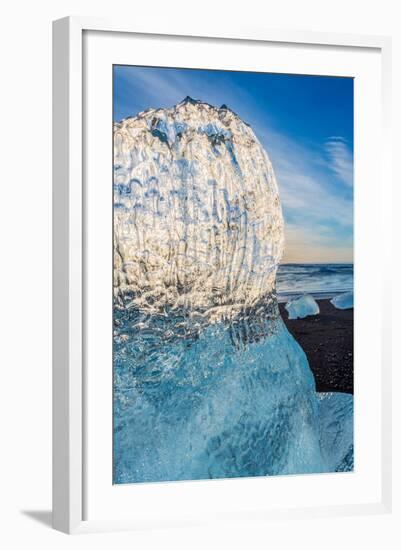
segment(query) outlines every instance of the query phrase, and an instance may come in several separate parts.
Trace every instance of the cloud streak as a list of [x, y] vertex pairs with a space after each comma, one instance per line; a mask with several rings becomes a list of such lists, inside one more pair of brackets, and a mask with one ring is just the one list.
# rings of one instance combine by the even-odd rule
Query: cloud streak
[[[333, 167], [334, 163], [333, 157], [327, 158], [327, 143], [323, 143], [321, 147], [309, 148], [278, 132], [265, 130], [259, 136], [271, 158], [278, 182], [285, 221], [285, 233], [286, 241], [284, 262], [351, 262], [353, 257], [353, 203], [350, 180], [344, 181]], [[348, 174], [352, 173], [352, 156], [347, 149], [346, 158], [351, 164], [347, 166]]]
[[338, 177], [342, 182], [351, 187], [353, 186], [353, 157], [345, 139], [339, 136], [332, 136], [326, 141], [325, 147], [329, 160], [329, 167]]

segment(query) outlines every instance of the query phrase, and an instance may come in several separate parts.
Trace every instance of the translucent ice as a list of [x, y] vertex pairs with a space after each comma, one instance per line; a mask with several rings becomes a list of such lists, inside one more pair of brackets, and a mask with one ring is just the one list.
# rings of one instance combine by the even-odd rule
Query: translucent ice
[[285, 308], [288, 312], [289, 319], [304, 318], [311, 315], [315, 315], [319, 313], [319, 307], [317, 303], [314, 298], [310, 295], [305, 294], [286, 303]]
[[354, 295], [352, 291], [351, 292], [347, 292], [336, 296], [331, 300], [331, 302], [336, 308], [341, 309], [352, 309], [354, 306], [353, 301], [354, 303]]
[[316, 393], [314, 380], [304, 353], [289, 333], [281, 319], [238, 320], [229, 324], [217, 322], [191, 334], [183, 330], [183, 318], [170, 318], [167, 326], [164, 318], [131, 312], [117, 315], [120, 336], [126, 334], [130, 337], [115, 339], [114, 446], [114, 482], [119, 483], [228, 477], [349, 471], [353, 469], [353, 399], [351, 395], [338, 393]]
[[226, 106], [219, 108], [187, 97], [179, 104], [169, 109], [151, 109], [115, 124], [114, 134], [114, 285], [117, 302], [151, 312], [161, 312], [165, 306], [188, 309], [211, 319], [235, 313], [245, 307], [253, 307], [259, 300], [268, 298], [274, 287], [276, 270], [283, 251], [283, 221], [276, 180], [269, 158], [250, 127]]
[[[132, 312], [121, 326], [131, 331], [132, 337], [117, 344], [115, 351], [114, 483], [267, 475], [313, 473], [326, 471], [320, 448], [320, 428], [315, 385], [305, 354], [289, 333], [281, 319], [250, 321], [241, 320], [228, 325], [220, 322], [212, 324], [191, 336], [179, 337], [181, 319], [171, 320], [166, 328], [164, 319], [147, 319], [142, 315], [132, 317]], [[138, 331], [136, 327], [146, 323], [146, 328]], [[166, 330], [171, 337], [165, 339]]]
[[322, 457], [328, 472], [341, 471], [349, 471], [353, 469], [353, 395], [342, 393], [318, 393], [320, 428], [320, 434]]
[[114, 483], [118, 483], [323, 472], [346, 463], [330, 435], [330, 413], [338, 420], [337, 408], [317, 398], [314, 379], [304, 353], [280, 319], [274, 288], [276, 271], [283, 251], [283, 222], [277, 186], [270, 160], [250, 127], [224, 105], [218, 109], [189, 97], [172, 109], [152, 109], [114, 125], [114, 438]]

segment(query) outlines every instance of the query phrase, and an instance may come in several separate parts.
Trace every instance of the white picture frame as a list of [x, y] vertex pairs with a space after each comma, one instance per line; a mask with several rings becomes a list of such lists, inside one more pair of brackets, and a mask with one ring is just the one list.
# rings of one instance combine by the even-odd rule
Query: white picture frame
[[[85, 74], [83, 70], [83, 61], [85, 53], [84, 32], [123, 36], [173, 37], [200, 42], [224, 41], [228, 45], [232, 43], [260, 44], [269, 43], [285, 44], [295, 48], [334, 47], [351, 52], [360, 49], [373, 50], [380, 56], [381, 72], [381, 101], [380, 126], [381, 130], [380, 193], [391, 195], [391, 184], [389, 150], [390, 100], [390, 39], [385, 37], [342, 35], [296, 31], [208, 29], [151, 28], [147, 24], [107, 21], [90, 18], [69, 17], [54, 22], [53, 44], [53, 528], [69, 533], [121, 529], [135, 529], [153, 521], [149, 515], [138, 522], [135, 516], [107, 517], [101, 515], [95, 519], [86, 517], [87, 497], [85, 493], [89, 467], [84, 458], [90, 424], [87, 420], [85, 397], [87, 393], [87, 340], [85, 299], [88, 281], [85, 276], [88, 250], [85, 236], [87, 229], [84, 204], [85, 180], [84, 101]], [[391, 383], [390, 331], [384, 315], [380, 334], [381, 362], [377, 367], [380, 384], [373, 388], [380, 406], [380, 498], [362, 502], [325, 503], [321, 506], [300, 503], [290, 508], [255, 509], [254, 513], [228, 510], [223, 520], [240, 518], [263, 520], [274, 517], [310, 517], [314, 515], [341, 515], [388, 512], [391, 508]], [[181, 524], [178, 508], [176, 516], [162, 520], [155, 513], [155, 525]], [[182, 517], [182, 524], [201, 523], [203, 511], [197, 510], [195, 517]], [[391, 232], [382, 207], [380, 233]], [[218, 489], [223, 493], [231, 490], [227, 484]], [[389, 250], [382, 262], [389, 263]], [[203, 484], [203, 493], [207, 495], [209, 488]], [[391, 299], [386, 292], [384, 306]], [[179, 499], [174, 491], [168, 498]], [[385, 280], [382, 274], [381, 283], [384, 288]]]

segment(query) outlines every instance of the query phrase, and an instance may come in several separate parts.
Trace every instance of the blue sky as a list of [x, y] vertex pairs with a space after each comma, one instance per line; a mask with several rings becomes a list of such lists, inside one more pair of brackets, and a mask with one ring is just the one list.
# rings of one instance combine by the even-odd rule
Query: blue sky
[[353, 80], [349, 78], [259, 73], [116, 66], [114, 70], [114, 120], [120, 120], [151, 107], [171, 107], [188, 95], [216, 106], [226, 104], [251, 126], [268, 153], [276, 173], [284, 215], [286, 240], [284, 262], [353, 262]]

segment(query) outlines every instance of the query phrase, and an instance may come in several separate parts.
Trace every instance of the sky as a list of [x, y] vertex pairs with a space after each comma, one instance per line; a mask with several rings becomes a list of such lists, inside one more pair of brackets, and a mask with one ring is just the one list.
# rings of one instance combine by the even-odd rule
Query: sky
[[187, 96], [207, 102], [218, 107], [225, 104], [251, 126], [270, 157], [277, 178], [285, 223], [285, 250], [282, 263], [353, 263], [353, 78], [335, 77], [163, 68], [124, 66], [114, 66], [114, 116], [115, 122], [149, 108], [166, 108], [177, 104]]

